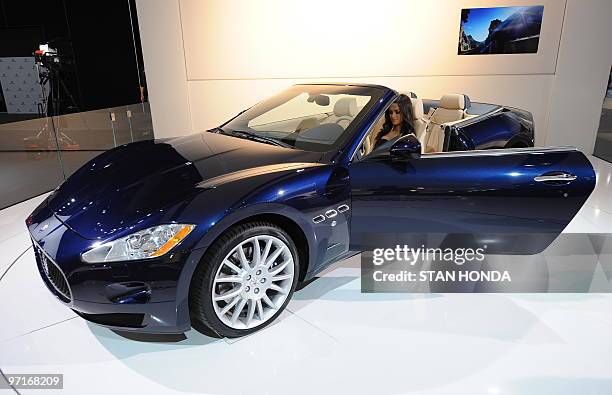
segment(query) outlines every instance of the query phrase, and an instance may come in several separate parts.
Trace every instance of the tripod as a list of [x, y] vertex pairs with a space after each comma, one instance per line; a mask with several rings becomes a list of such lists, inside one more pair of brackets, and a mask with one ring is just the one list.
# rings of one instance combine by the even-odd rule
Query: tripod
[[[36, 142], [45, 141], [43, 148], [46, 150], [56, 150], [62, 173], [66, 177], [65, 169], [61, 153], [62, 147], [69, 148], [78, 148], [78, 144], [70, 137], [59, 129], [59, 125], [55, 124], [54, 117], [57, 117], [63, 113], [73, 112], [78, 109], [76, 102], [64, 82], [60, 77], [60, 72], [59, 65], [52, 64], [48, 65], [36, 62], [36, 67], [38, 72], [42, 95], [42, 103], [39, 103], [39, 114], [45, 117], [45, 121], [41, 129], [36, 135], [26, 139]], [[60, 91], [63, 91], [64, 94], [73, 105], [62, 108], [62, 102], [60, 99]], [[47, 84], [50, 88], [47, 94]]]

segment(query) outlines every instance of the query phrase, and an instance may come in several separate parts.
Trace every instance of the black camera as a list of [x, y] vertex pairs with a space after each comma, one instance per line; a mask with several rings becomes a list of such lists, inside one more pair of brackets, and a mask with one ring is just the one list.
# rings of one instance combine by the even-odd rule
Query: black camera
[[34, 52], [35, 61], [38, 65], [46, 68], [50, 70], [59, 68], [61, 64], [59, 55], [57, 49], [52, 48], [47, 44], [39, 44], [39, 49]]

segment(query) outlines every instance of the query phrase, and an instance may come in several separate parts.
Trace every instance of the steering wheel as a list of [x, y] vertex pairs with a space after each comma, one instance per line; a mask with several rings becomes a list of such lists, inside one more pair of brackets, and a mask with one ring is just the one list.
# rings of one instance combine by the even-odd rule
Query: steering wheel
[[295, 145], [297, 138], [297, 137], [301, 131], [302, 130], [300, 130], [292, 132], [280, 139], [281, 141], [291, 145], [295, 146]]
[[373, 149], [369, 154], [373, 156], [388, 153], [395, 142], [402, 136], [399, 136], [383, 143], [377, 147]]

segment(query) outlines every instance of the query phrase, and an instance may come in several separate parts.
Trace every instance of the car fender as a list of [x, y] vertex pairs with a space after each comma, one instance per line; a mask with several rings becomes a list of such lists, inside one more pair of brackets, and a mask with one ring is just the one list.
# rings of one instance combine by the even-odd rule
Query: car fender
[[[189, 290], [194, 272], [209, 246], [230, 227], [249, 218], [264, 215], [279, 215], [297, 224], [307, 240], [309, 261], [305, 264], [307, 272], [322, 263], [326, 249], [321, 246], [320, 238], [317, 234], [317, 226], [313, 223], [312, 218], [327, 209], [330, 203], [348, 198], [348, 182], [343, 190], [333, 180], [338, 172], [333, 170], [330, 166], [316, 166], [305, 168], [299, 172], [293, 170], [281, 172], [271, 180], [268, 173], [245, 179], [237, 179], [200, 194], [199, 198], [210, 201], [219, 202], [220, 197], [235, 196], [224, 212], [207, 225], [208, 227], [198, 242], [194, 246], [190, 255], [182, 269], [178, 284], [177, 295], [177, 310], [180, 320], [189, 320], [188, 300]], [[249, 191], [241, 196], [234, 192], [245, 190]], [[346, 243], [348, 247], [348, 234], [346, 230]], [[260, 182], [254, 178], [261, 178]]]
[[260, 215], [280, 215], [289, 219], [298, 225], [306, 237], [308, 243], [309, 253], [309, 265], [316, 257], [316, 237], [312, 228], [308, 222], [299, 211], [285, 204], [277, 203], [261, 203], [240, 208], [242, 209], [232, 211], [212, 227], [204, 236], [193, 250], [183, 267], [178, 283], [176, 292], [177, 314], [177, 318], [180, 323], [190, 322], [189, 307], [188, 299], [190, 287], [193, 275], [210, 245], [230, 227], [248, 218]]

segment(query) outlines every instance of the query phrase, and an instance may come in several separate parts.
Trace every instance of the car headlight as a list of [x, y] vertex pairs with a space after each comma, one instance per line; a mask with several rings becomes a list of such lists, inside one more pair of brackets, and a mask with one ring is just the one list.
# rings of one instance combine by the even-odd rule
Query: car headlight
[[167, 224], [148, 228], [110, 242], [98, 245], [81, 255], [83, 261], [89, 263], [110, 262], [143, 259], [158, 257], [165, 254], [182, 241], [195, 227], [195, 225], [183, 224]]

